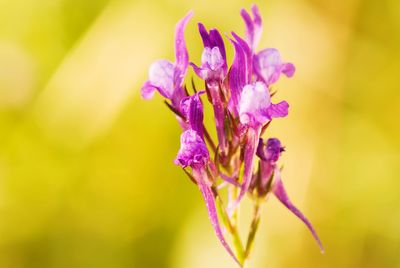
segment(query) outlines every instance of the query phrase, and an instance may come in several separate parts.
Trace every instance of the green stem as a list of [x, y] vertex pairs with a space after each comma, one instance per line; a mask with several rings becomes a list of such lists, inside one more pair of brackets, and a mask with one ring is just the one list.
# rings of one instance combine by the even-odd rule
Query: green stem
[[233, 244], [234, 247], [237, 255], [238, 261], [241, 263], [243, 263], [245, 259], [244, 256], [244, 252], [245, 252], [237, 229], [235, 225], [233, 225], [222, 204], [222, 199], [218, 196], [216, 197], [217, 209], [220, 216], [221, 214], [221, 219], [227, 230], [230, 234], [232, 238]]
[[[233, 201], [237, 199], [238, 195], [238, 188], [235, 186], [231, 185], [229, 189], [230, 193], [230, 197], [231, 201]], [[231, 217], [231, 221], [234, 227], [236, 227], [238, 223], [238, 213], [239, 207], [238, 205], [232, 213]]]
[[261, 208], [260, 200], [258, 199], [257, 199], [254, 204], [254, 214], [253, 219], [251, 223], [250, 229], [247, 240], [246, 247], [244, 254], [244, 262], [243, 266], [244, 268], [246, 264], [249, 259], [254, 243], [256, 232], [257, 232], [260, 220]]

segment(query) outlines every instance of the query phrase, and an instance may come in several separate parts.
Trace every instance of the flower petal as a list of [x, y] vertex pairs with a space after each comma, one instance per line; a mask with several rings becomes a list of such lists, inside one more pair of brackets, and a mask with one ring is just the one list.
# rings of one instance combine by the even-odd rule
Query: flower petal
[[174, 90], [173, 76], [174, 72], [174, 65], [170, 62], [166, 60], [160, 60], [155, 62], [150, 66], [149, 71], [149, 83], [159, 91], [161, 95], [171, 100]]
[[202, 23], [198, 23], [199, 32], [202, 38], [203, 42], [204, 48], [207, 48], [214, 49], [214, 47], [217, 47], [222, 58], [223, 62], [222, 66], [223, 70], [223, 74], [225, 75], [227, 71], [226, 54], [224, 43], [222, 37], [219, 32], [219, 31], [215, 29], [211, 29], [209, 33]]
[[241, 15], [245, 23], [246, 27], [246, 37], [249, 47], [251, 47], [252, 51], [254, 51], [260, 40], [262, 32], [262, 21], [260, 13], [258, 8], [255, 4], [251, 8], [253, 16], [253, 20], [251, 17], [248, 12], [244, 9], [241, 10]]
[[277, 104], [272, 104], [268, 107], [267, 112], [268, 116], [270, 119], [274, 118], [285, 117], [288, 115], [288, 111], [289, 105], [286, 101], [283, 101]]
[[224, 64], [225, 63], [224, 59], [223, 59], [219, 49], [217, 46], [215, 46], [211, 48], [207, 47], [203, 50], [202, 57], [202, 64], [212, 71], [216, 71], [221, 68]]
[[268, 86], [278, 81], [281, 73], [284, 73], [288, 77], [293, 77], [295, 70], [295, 66], [291, 63], [283, 63], [280, 54], [278, 50], [273, 48], [269, 48], [261, 51], [254, 56], [253, 60], [254, 70], [259, 79], [265, 82]]
[[238, 107], [241, 93], [243, 88], [247, 83], [247, 68], [245, 51], [239, 43], [233, 40], [230, 40], [234, 46], [235, 52], [234, 60], [231, 67], [229, 74], [229, 81], [231, 92], [231, 97], [229, 101], [229, 107], [232, 113], [236, 115], [238, 114]]
[[244, 171], [243, 180], [238, 198], [229, 206], [228, 210], [229, 214], [231, 214], [249, 189], [253, 173], [253, 169], [255, 156], [261, 128], [254, 129], [249, 127], [247, 134], [247, 138], [245, 147], [244, 152]]
[[[253, 20], [255, 27], [255, 29], [258, 28], [257, 30], [259, 31], [262, 31], [262, 19], [257, 5], [253, 4], [251, 8], [253, 16]], [[259, 33], [261, 36], [261, 32]]]
[[210, 221], [217, 237], [223, 246], [229, 254], [235, 261], [239, 266], [241, 266], [240, 262], [237, 259], [235, 255], [226, 241], [222, 232], [218, 218], [215, 202], [214, 196], [212, 192], [212, 190], [203, 180], [199, 180], [198, 185], [201, 192], [205, 201]]
[[312, 225], [309, 221], [293, 204], [290, 200], [287, 194], [282, 181], [279, 168], [276, 168], [274, 174], [275, 183], [274, 184], [273, 192], [280, 202], [294, 214], [305, 224], [312, 234], [317, 243], [320, 248], [321, 252], [324, 252], [324, 248], [315, 230]]
[[214, 116], [217, 133], [218, 140], [219, 144], [219, 148], [223, 156], [226, 152], [228, 144], [227, 137], [225, 129], [225, 112], [224, 103], [221, 97], [220, 90], [220, 86], [217, 84], [213, 83], [208, 85], [207, 86], [211, 96], [212, 105], [213, 105]]
[[288, 77], [290, 78], [291, 77], [294, 75], [296, 69], [294, 65], [291, 63], [285, 63], [282, 68], [282, 73], [283, 73]]
[[188, 166], [192, 167], [193, 169], [197, 169], [202, 168], [208, 163], [209, 159], [209, 153], [206, 145], [203, 139], [195, 130], [189, 129], [182, 133], [181, 138], [181, 146], [178, 152], [178, 154], [174, 162], [175, 164], [180, 166], [184, 168]]
[[141, 94], [142, 98], [148, 100], [153, 98], [154, 94], [154, 92], [157, 88], [152, 85], [149, 81], [146, 81], [142, 87], [141, 90]]
[[191, 65], [193, 69], [197, 76], [198, 76], [202, 79], [205, 80], [207, 77], [207, 72], [208, 74], [207, 70], [204, 69], [199, 67], [195, 64], [191, 62], [189, 64]]
[[265, 124], [270, 118], [269, 109], [268, 109], [271, 105], [270, 94], [264, 83], [260, 82], [256, 82], [255, 84], [249, 84], [244, 87], [240, 97], [239, 108], [240, 123], [253, 127]]
[[254, 26], [253, 21], [249, 13], [244, 9], [242, 9], [240, 13], [245, 23], [246, 29], [246, 37], [248, 40], [250, 46], [251, 44], [253, 39], [254, 31]]
[[235, 33], [231, 31], [232, 35], [238, 43], [243, 49], [243, 50], [245, 53], [246, 64], [246, 68], [247, 78], [246, 83], [250, 83], [252, 79], [253, 70], [252, 63], [253, 59], [253, 54], [250, 47], [248, 45], [245, 40], [244, 40]]
[[209, 35], [211, 43], [213, 47], [218, 47], [220, 53], [224, 62], [224, 63], [222, 66], [222, 67], [224, 71], [224, 75], [226, 74], [227, 70], [227, 65], [226, 52], [223, 40], [221, 35], [218, 30], [214, 29], [211, 29]]
[[207, 30], [203, 24], [202, 23], [198, 23], [198, 27], [200, 35], [201, 35], [204, 47], [211, 47], [211, 43], [209, 34]]
[[189, 58], [184, 38], [184, 32], [187, 24], [189, 20], [194, 14], [191, 10], [186, 16], [177, 23], [175, 31], [175, 59], [176, 57], [175, 65], [174, 80], [176, 87], [182, 84], [189, 62]]
[[204, 119], [203, 110], [203, 106], [199, 96], [205, 93], [206, 92], [202, 91], [195, 94], [191, 97], [190, 98], [189, 112], [188, 117], [189, 123], [192, 129], [196, 131], [199, 135], [199, 136], [203, 138], [204, 136], [203, 117]]

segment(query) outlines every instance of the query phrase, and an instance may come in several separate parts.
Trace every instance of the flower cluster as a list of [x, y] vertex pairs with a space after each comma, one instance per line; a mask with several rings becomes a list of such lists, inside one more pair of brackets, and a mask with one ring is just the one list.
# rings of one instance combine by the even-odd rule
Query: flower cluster
[[[307, 219], [292, 203], [288, 197], [281, 179], [281, 171], [277, 163], [284, 149], [278, 139], [270, 138], [265, 141], [262, 137], [273, 119], [287, 116], [289, 106], [287, 101], [273, 102], [271, 90], [273, 84], [277, 82], [282, 74], [288, 77], [293, 77], [295, 70], [294, 64], [283, 61], [278, 50], [271, 48], [256, 51], [262, 32], [262, 21], [258, 7], [254, 4], [251, 9], [251, 16], [245, 9], [241, 10], [241, 15], [245, 23], [245, 39], [233, 32], [227, 38], [235, 53], [232, 65], [228, 66], [224, 40], [218, 30], [212, 29], [208, 31], [204, 25], [199, 22], [198, 27], [204, 46], [200, 65], [190, 62], [184, 38], [184, 31], [188, 22], [193, 15], [191, 11], [177, 24], [175, 34], [175, 63], [165, 60], [158, 60], [149, 67], [149, 80], [144, 83], [141, 92], [144, 99], [151, 99], [156, 90], [163, 96], [168, 107], [174, 112], [183, 131], [181, 138], [181, 146], [175, 161], [198, 187], [205, 201], [211, 223], [218, 238], [227, 251], [241, 267], [248, 259], [258, 225], [260, 206], [270, 193], [276, 196], [279, 201], [305, 223], [323, 251], [322, 245], [313, 227]], [[238, 234], [236, 221], [238, 206], [246, 195], [253, 197], [255, 212], [246, 243], [243, 245]], [[203, 122], [203, 102], [206, 98], [213, 108], [218, 143], [214, 142]], [[194, 73], [204, 81], [204, 87], [202, 91], [197, 90], [192, 79], [192, 95], [184, 84], [189, 64], [193, 69]], [[229, 199], [226, 206], [222, 200], [219, 192], [228, 187]], [[235, 250], [232, 250], [225, 237], [226, 230], [232, 237]]]

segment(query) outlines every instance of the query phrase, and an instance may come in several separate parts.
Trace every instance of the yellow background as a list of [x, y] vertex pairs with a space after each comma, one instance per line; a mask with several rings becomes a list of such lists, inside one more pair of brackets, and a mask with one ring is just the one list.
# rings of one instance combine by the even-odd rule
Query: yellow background
[[[167, 0], [154, 1], [66, 0], [0, 0], [0, 267], [12, 268], [83, 267], [215, 268], [234, 267], [233, 263], [215, 238], [200, 193], [173, 161], [179, 146], [180, 129], [173, 115], [167, 110], [159, 96], [149, 102], [141, 100], [138, 89], [145, 80], [149, 64], [159, 58], [173, 59], [173, 33], [175, 23], [191, 8], [196, 14], [187, 27], [186, 38], [192, 61], [199, 63], [202, 49], [196, 23], [202, 20], [208, 28], [217, 26], [224, 34], [233, 30], [242, 35], [245, 27], [239, 15], [240, 7], [250, 8], [251, 1], [189, 1]], [[277, 47], [285, 59], [296, 64], [297, 72], [293, 79], [282, 78], [275, 88], [280, 92], [273, 98], [287, 100], [291, 105], [289, 117], [274, 122], [268, 135], [280, 137], [287, 150], [280, 160], [285, 166], [283, 177], [291, 198], [313, 223], [326, 247], [326, 254], [322, 256], [304, 225], [272, 197], [265, 207], [250, 266], [255, 267], [400, 267], [400, 7], [399, 0], [278, 0], [258, 1], [264, 23], [264, 33], [259, 47]], [[247, 224], [252, 208], [245, 202], [242, 212], [243, 225]], [[231, 62], [233, 52], [226, 41]]]

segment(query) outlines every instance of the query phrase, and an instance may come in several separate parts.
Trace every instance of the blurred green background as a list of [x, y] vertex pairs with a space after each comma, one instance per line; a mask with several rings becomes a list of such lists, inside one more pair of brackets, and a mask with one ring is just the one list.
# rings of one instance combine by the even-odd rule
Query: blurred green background
[[[10, 268], [83, 267], [162, 267], [176, 268], [235, 267], [215, 238], [200, 193], [172, 162], [179, 147], [179, 125], [158, 96], [151, 102], [142, 101], [138, 93], [150, 63], [159, 58], [173, 59], [173, 33], [175, 24], [190, 8], [196, 12], [187, 29], [186, 38], [192, 61], [199, 63], [202, 49], [196, 23], [201, 21], [226, 33], [233, 30], [243, 35], [244, 27], [239, 15], [240, 7], [250, 8], [252, 1], [195, 1], [161, 0], [157, 1], [63, 0], [0, 0], [0, 267]], [[298, 71], [293, 79], [283, 79], [274, 87], [280, 91], [276, 99], [286, 99], [291, 105], [290, 116], [273, 124], [269, 135], [280, 137], [288, 150], [281, 159], [285, 166], [283, 176], [291, 198], [314, 224], [326, 247], [326, 254], [322, 256], [305, 226], [272, 197], [264, 209], [250, 267], [400, 267], [400, 31], [400, 1], [396, 0], [269, 0], [257, 1], [264, 19], [264, 32], [260, 47], [279, 47], [284, 58], [295, 63]], [[246, 203], [242, 210], [243, 219], [250, 215], [251, 207]]]

